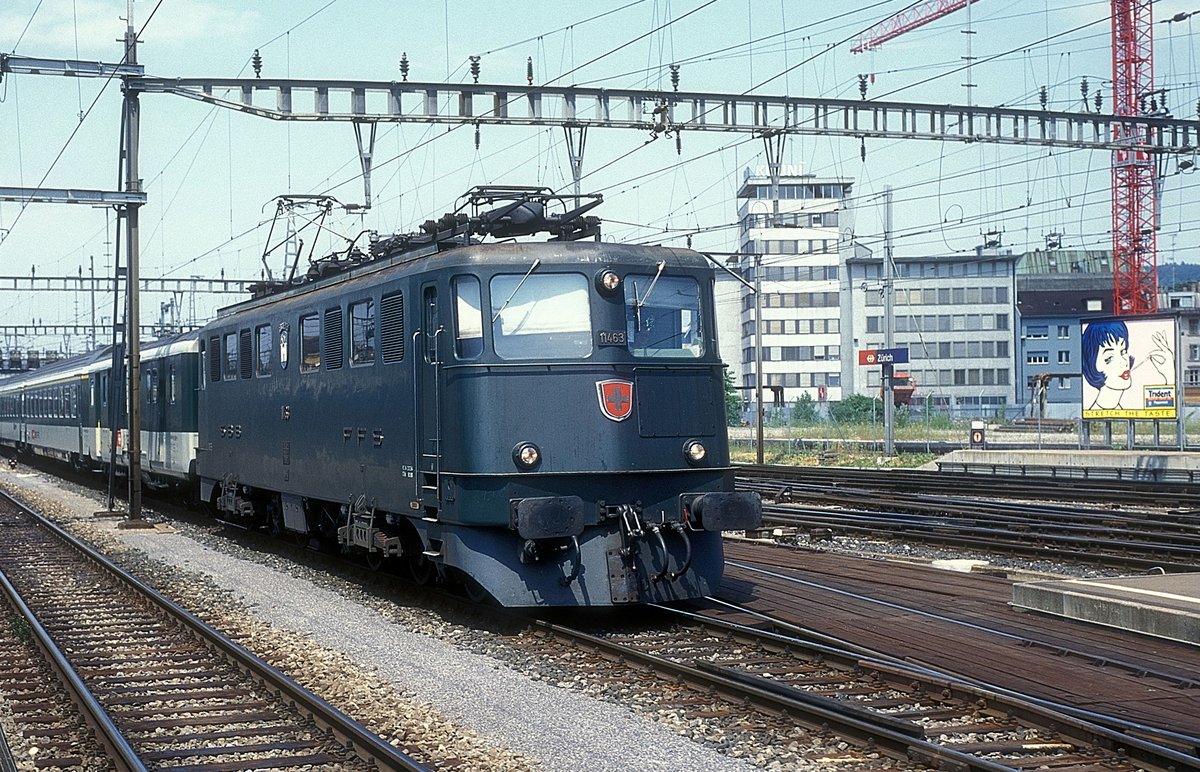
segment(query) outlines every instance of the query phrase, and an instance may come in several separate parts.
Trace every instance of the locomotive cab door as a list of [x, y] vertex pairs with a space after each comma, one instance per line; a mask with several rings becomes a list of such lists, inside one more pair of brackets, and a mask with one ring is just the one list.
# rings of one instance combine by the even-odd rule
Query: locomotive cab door
[[415, 361], [417, 388], [414, 393], [417, 403], [415, 407], [416, 424], [415, 431], [415, 496], [429, 517], [435, 517], [440, 505], [441, 427], [441, 392], [440, 383], [442, 335], [443, 331], [436, 283], [429, 283], [422, 286], [421, 328], [418, 332]]

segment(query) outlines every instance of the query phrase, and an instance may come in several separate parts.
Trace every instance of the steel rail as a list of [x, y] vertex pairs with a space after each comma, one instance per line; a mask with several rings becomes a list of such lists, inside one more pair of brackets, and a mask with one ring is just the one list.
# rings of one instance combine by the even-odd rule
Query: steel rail
[[358, 756], [373, 763], [381, 770], [423, 772], [429, 768], [384, 741], [361, 724], [294, 681], [247, 649], [206, 624], [201, 619], [126, 572], [98, 551], [73, 536], [58, 525], [0, 489], [1, 498], [39, 522], [42, 526], [146, 599], [173, 617], [204, 642], [231, 660], [242, 670], [283, 696], [311, 718], [318, 726], [330, 732], [341, 742], [351, 747]]
[[[712, 617], [705, 614], [667, 606], [654, 606], [665, 613], [671, 613], [723, 632], [814, 652], [830, 659], [882, 670], [892, 678], [922, 681], [939, 689], [949, 689], [955, 697], [995, 702], [1034, 723], [1047, 722], [1058, 728], [1069, 727], [1080, 741], [1100, 740], [1105, 744], [1128, 744], [1134, 758], [1155, 763], [1168, 768], [1174, 763], [1189, 767], [1200, 762], [1194, 752], [1200, 747], [1200, 738], [1061, 703], [1008, 689], [976, 679], [926, 666], [791, 623], [722, 599], [710, 596], [704, 599], [713, 604], [761, 619], [775, 630], [764, 630]], [[1192, 752], [1179, 750], [1188, 747]]]
[[743, 570], [768, 576], [781, 580], [909, 614], [935, 620], [1006, 639], [1025, 647], [1046, 649], [1061, 655], [1068, 655], [1120, 669], [1140, 676], [1151, 675], [1170, 683], [1179, 688], [1193, 688], [1200, 685], [1196, 679], [1182, 678], [1176, 674], [1156, 671], [1141, 665], [1109, 657], [1100, 657], [1094, 653], [1053, 644], [979, 624], [958, 619], [889, 601], [879, 599], [831, 586], [727, 559], [726, 564]]
[[808, 719], [810, 728], [828, 728], [842, 736], [890, 750], [898, 758], [922, 761], [938, 769], [950, 764], [953, 768], [983, 772], [1011, 772], [1011, 767], [948, 748], [915, 736], [892, 721], [878, 721], [865, 718], [861, 712], [844, 710], [832, 700], [817, 700], [795, 697], [774, 690], [767, 685], [756, 685], [718, 670], [684, 664], [565, 626], [542, 620], [535, 620], [533, 624], [556, 635], [600, 652], [613, 659], [622, 658], [705, 689], [711, 689], [736, 701], [747, 700], [770, 712]]
[[775, 486], [746, 486], [777, 501], [778, 505], [801, 506], [797, 498], [814, 503], [823, 511], [837, 505], [856, 512], [881, 512], [883, 507], [891, 514], [904, 513], [908, 519], [942, 525], [1006, 526], [1025, 529], [1037, 528], [1069, 536], [1075, 534], [1100, 535], [1110, 539], [1114, 537], [1131, 538], [1138, 544], [1150, 544], [1149, 536], [1159, 540], [1157, 546], [1186, 548], [1200, 545], [1200, 534], [1191, 523], [1156, 518], [1152, 512], [1130, 514], [1084, 508], [1050, 507], [1034, 504], [1017, 504], [946, 497], [881, 495], [872, 491], [858, 491], [846, 488], [824, 489], [818, 486], [806, 486], [798, 492], [796, 485], [777, 489]]
[[147, 769], [102, 705], [72, 666], [63, 652], [8, 578], [7, 574], [0, 570], [0, 586], [8, 602], [30, 628], [33, 640], [41, 652], [45, 661], [56, 674], [71, 700], [79, 709], [86, 724], [94, 729], [98, 740], [109, 756], [109, 760], [117, 765], [118, 769], [142, 772]]
[[1192, 478], [1175, 482], [1085, 477], [939, 472], [910, 469], [861, 469], [845, 467], [809, 467], [737, 464], [735, 473], [743, 482], [769, 480], [791, 483], [834, 485], [856, 484], [880, 490], [900, 489], [906, 492], [923, 492], [948, 491], [961, 494], [964, 490], [976, 493], [991, 492], [1002, 498], [1044, 498], [1052, 500], [1097, 501], [1104, 503], [1131, 503], [1166, 506], [1189, 504], [1200, 510], [1200, 495]]
[[[853, 513], [765, 506], [763, 522], [815, 528], [837, 529], [846, 532], [874, 535], [889, 533], [911, 539], [966, 548], [981, 549], [1047, 558], [1057, 558], [1148, 570], [1160, 569], [1169, 573], [1195, 572], [1200, 564], [1200, 550], [1180, 550], [1172, 547], [1161, 551], [1173, 556], [1159, 555], [1148, 545], [1131, 542], [1113, 542], [1099, 545], [1094, 538], [1069, 537], [960, 526], [950, 522], [924, 524], [887, 513]], [[1133, 551], [1126, 553], [1097, 551], [1098, 546], [1126, 548]], [[1044, 543], [1030, 543], [1031, 539]]]

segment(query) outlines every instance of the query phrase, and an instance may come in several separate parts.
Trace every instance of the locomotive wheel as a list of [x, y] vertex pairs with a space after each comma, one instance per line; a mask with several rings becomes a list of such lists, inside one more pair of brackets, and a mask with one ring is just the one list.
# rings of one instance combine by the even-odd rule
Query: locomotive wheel
[[492, 602], [492, 596], [477, 580], [464, 572], [455, 570], [455, 572], [458, 582], [461, 586], [466, 597], [473, 603], [480, 604], [484, 604]]
[[427, 585], [431, 583], [435, 573], [435, 565], [422, 554], [418, 554], [409, 558], [405, 561], [408, 567], [410, 575], [414, 582], [421, 585]]
[[474, 603], [481, 604], [491, 599], [491, 596], [485, 588], [475, 580], [469, 577], [465, 577], [463, 583], [464, 590], [468, 599]]

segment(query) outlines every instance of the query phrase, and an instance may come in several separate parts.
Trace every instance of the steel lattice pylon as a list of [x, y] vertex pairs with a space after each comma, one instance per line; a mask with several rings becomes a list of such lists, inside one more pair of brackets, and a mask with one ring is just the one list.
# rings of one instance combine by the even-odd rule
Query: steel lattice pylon
[[[1151, 313], [1157, 310], [1156, 227], [1157, 196], [1155, 159], [1149, 152], [1118, 149], [1112, 153], [1112, 206], [1114, 309], [1118, 315]], [[1143, 113], [1142, 106], [1154, 90], [1151, 0], [1112, 0], [1112, 32], [1114, 107], [1114, 116], [1137, 116]], [[1113, 127], [1118, 136], [1132, 140], [1136, 139], [1136, 129], [1131, 125], [1118, 123]]]

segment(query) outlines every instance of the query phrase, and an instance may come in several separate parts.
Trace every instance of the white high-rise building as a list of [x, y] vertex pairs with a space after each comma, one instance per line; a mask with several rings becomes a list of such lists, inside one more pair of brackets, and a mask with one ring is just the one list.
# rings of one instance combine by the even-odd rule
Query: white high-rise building
[[[854, 180], [840, 177], [819, 177], [803, 173], [799, 165], [781, 165], [777, 194], [765, 166], [746, 170], [739, 192], [740, 252], [739, 270], [748, 282], [754, 283], [756, 266], [761, 266], [762, 360], [764, 401], [769, 402], [781, 388], [784, 403], [790, 403], [805, 393], [818, 402], [842, 399], [842, 358], [853, 354], [843, 350], [839, 293], [846, 274], [840, 244], [849, 248], [852, 227], [850, 210], [845, 206]], [[736, 374], [741, 376], [740, 385], [748, 389], [755, 387], [755, 296], [744, 288], [741, 293], [741, 350]]]

